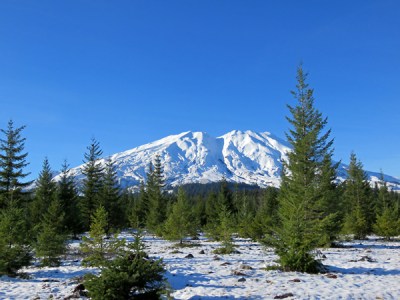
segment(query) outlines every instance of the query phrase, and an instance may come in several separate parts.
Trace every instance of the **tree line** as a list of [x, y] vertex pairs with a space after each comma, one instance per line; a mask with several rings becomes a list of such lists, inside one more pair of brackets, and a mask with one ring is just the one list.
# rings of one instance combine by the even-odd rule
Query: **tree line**
[[[173, 191], [167, 186], [160, 157], [156, 156], [148, 167], [146, 178], [140, 185], [138, 193], [120, 187], [113, 160], [101, 160], [102, 152], [99, 142], [92, 139], [84, 156], [83, 179], [79, 187], [67, 163], [63, 163], [58, 182], [54, 181], [50, 163], [46, 157], [32, 191], [27, 188], [34, 183], [25, 180], [28, 175], [24, 170], [28, 164], [27, 154], [24, 149], [25, 139], [22, 135], [25, 126], [17, 127], [10, 120], [7, 128], [0, 130], [3, 136], [0, 142], [0, 274], [15, 274], [21, 268], [30, 264], [34, 255], [41, 265], [57, 266], [66, 250], [66, 239], [77, 238], [84, 232], [100, 232], [100, 242], [127, 227], [148, 231], [183, 245], [186, 240], [196, 238], [200, 232], [205, 232], [208, 237], [221, 241], [220, 254], [234, 251], [233, 236], [237, 235], [259, 241], [275, 248], [282, 269], [309, 272], [319, 272], [323, 267], [314, 255], [314, 248], [334, 245], [341, 237], [364, 239], [372, 232], [389, 240], [400, 234], [399, 208], [400, 198], [398, 193], [389, 190], [382, 175], [379, 183], [371, 187], [361, 162], [351, 153], [347, 179], [343, 182], [337, 182], [337, 163], [332, 162], [333, 142], [330, 129], [326, 130], [327, 120], [315, 107], [313, 93], [307, 82], [307, 75], [300, 66], [297, 72], [297, 86], [292, 93], [296, 101], [295, 105], [288, 105], [290, 115], [287, 119], [291, 127], [287, 133], [287, 138], [293, 149], [289, 154], [282, 173], [282, 183], [280, 188], [268, 187], [264, 189], [235, 185], [224, 180], [210, 188], [199, 185], [181, 186]], [[82, 242], [86, 248], [95, 240], [91, 237]], [[100, 228], [96, 231], [92, 226]]]

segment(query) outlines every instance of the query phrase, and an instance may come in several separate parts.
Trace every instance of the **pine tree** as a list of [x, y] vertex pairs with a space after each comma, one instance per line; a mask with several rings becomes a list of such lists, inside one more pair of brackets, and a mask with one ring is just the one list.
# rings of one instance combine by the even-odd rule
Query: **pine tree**
[[164, 178], [160, 160], [159, 156], [157, 156], [153, 165], [152, 162], [149, 166], [149, 171], [147, 174], [146, 191], [148, 199], [148, 212], [146, 218], [146, 225], [149, 230], [158, 234], [162, 234], [162, 227], [164, 222], [166, 218], [166, 209], [167, 207], [164, 195], [163, 194], [164, 182]]
[[374, 224], [374, 231], [376, 234], [381, 236], [388, 240], [400, 234], [400, 221], [398, 209], [397, 205], [393, 205], [393, 207], [388, 207], [384, 208], [382, 212], [377, 216], [376, 224]]
[[318, 204], [321, 200], [322, 194], [320, 187], [321, 178], [324, 174], [323, 162], [325, 157], [331, 155], [331, 148], [333, 141], [329, 139], [330, 131], [322, 132], [328, 121], [314, 106], [313, 88], [311, 90], [306, 82], [307, 76], [300, 65], [297, 71], [297, 90], [291, 93], [298, 102], [296, 106], [287, 105], [292, 116], [286, 118], [294, 129], [290, 129], [287, 138], [293, 149], [288, 155], [288, 161], [284, 163], [284, 169], [279, 197], [279, 208], [278, 213], [280, 221], [271, 240], [279, 257], [279, 261], [283, 269], [292, 271], [311, 272], [318, 272], [322, 265], [314, 258], [313, 251], [317, 246], [322, 235], [321, 224], [326, 216], [326, 212], [322, 211]]
[[[249, 201], [249, 197], [245, 194], [247, 193], [242, 193], [241, 197], [240, 198], [237, 194], [236, 197], [241, 200], [234, 201], [237, 203], [238, 211], [237, 217], [238, 221], [238, 232], [240, 236], [247, 238], [254, 238], [253, 236], [253, 232], [251, 227], [254, 221], [255, 215], [255, 211], [253, 207], [251, 207], [251, 202]], [[237, 193], [236, 191], [235, 194]]]
[[348, 177], [345, 181], [344, 197], [346, 214], [343, 231], [346, 233], [354, 234], [354, 239], [365, 239], [367, 234], [369, 234], [372, 230], [372, 224], [374, 223], [375, 215], [372, 198], [372, 192], [365, 172], [364, 172], [362, 163], [358, 161], [355, 154], [351, 152], [350, 162], [348, 172]]
[[30, 180], [23, 183], [23, 179], [29, 175], [29, 173], [24, 173], [23, 169], [29, 164], [26, 161], [28, 153], [24, 153], [25, 143], [26, 139], [21, 137], [21, 133], [25, 129], [25, 125], [14, 129], [14, 124], [12, 120], [9, 120], [7, 130], [0, 129], [5, 136], [5, 139], [0, 139], [0, 208], [5, 208], [12, 202], [17, 202], [17, 206], [21, 207], [24, 194], [23, 189], [31, 184]]
[[154, 160], [154, 175], [156, 183], [162, 191], [164, 189], [165, 185], [164, 171], [162, 165], [160, 155], [156, 155], [156, 156]]
[[66, 161], [65, 161], [62, 166], [60, 177], [57, 188], [57, 197], [60, 203], [63, 208], [65, 214], [64, 221], [64, 226], [63, 226], [65, 233], [72, 233], [73, 237], [76, 238], [78, 233], [82, 232], [82, 227], [80, 217], [80, 213], [78, 207], [78, 195], [74, 180], [74, 176], [70, 173], [69, 167]]
[[380, 184], [378, 191], [378, 211], [377, 215], [376, 222], [373, 227], [374, 231], [377, 235], [383, 236], [386, 240], [390, 240], [391, 238], [396, 236], [400, 234], [400, 226], [399, 209], [398, 204], [392, 201], [390, 195], [387, 184], [384, 180], [383, 172], [381, 173]]
[[109, 228], [107, 228], [107, 234], [111, 228], [117, 228], [121, 227], [124, 221], [122, 217], [123, 216], [120, 205], [121, 195], [121, 190], [117, 180], [117, 176], [114, 164], [109, 158], [106, 162], [104, 174], [100, 196], [100, 202], [105, 208], [108, 213], [109, 219]]
[[236, 213], [236, 209], [234, 203], [233, 197], [231, 191], [229, 190], [228, 183], [224, 177], [220, 183], [220, 190], [218, 194], [218, 201], [219, 205], [223, 206], [232, 215]]
[[80, 208], [82, 223], [84, 230], [88, 230], [89, 226], [90, 219], [96, 209], [100, 204], [100, 193], [102, 185], [103, 173], [104, 169], [99, 161], [102, 151], [100, 148], [99, 143], [93, 138], [91, 144], [87, 148], [88, 152], [84, 156], [84, 166], [82, 172], [85, 177], [83, 181], [83, 188], [82, 190], [83, 196], [80, 202]]
[[85, 256], [82, 262], [83, 265], [88, 266], [99, 267], [103, 267], [107, 265], [107, 261], [111, 259], [114, 255], [118, 253], [119, 249], [125, 245], [125, 240], [118, 240], [118, 236], [117, 232], [112, 238], [107, 238], [106, 234], [106, 230], [108, 226], [108, 214], [104, 207], [100, 205], [96, 210], [93, 215], [91, 219], [90, 229], [89, 233], [89, 237], [83, 237], [80, 246], [81, 251]]
[[185, 192], [182, 187], [179, 187], [178, 192], [177, 200], [172, 206], [172, 212], [168, 217], [165, 223], [165, 228], [164, 235], [167, 239], [172, 240], [179, 240], [180, 244], [183, 244], [183, 239], [187, 236], [196, 234], [197, 225], [194, 219], [192, 214], [191, 207], [188, 202], [186, 196]]
[[275, 226], [279, 224], [278, 207], [279, 206], [278, 199], [278, 190], [273, 187], [268, 187], [262, 191], [260, 202], [258, 205], [254, 218], [248, 225], [248, 231], [249, 237], [255, 240], [259, 240], [265, 242], [264, 238], [269, 235], [271, 235]]
[[140, 184], [139, 189], [139, 193], [136, 197], [132, 197], [133, 199], [132, 204], [130, 208], [129, 220], [130, 226], [131, 226], [136, 229], [143, 228], [146, 224], [147, 215], [148, 211], [148, 198], [143, 181], [141, 181]]
[[[224, 235], [221, 231], [221, 221], [226, 219], [225, 217], [229, 215], [229, 220], [230, 226], [235, 226], [234, 218], [237, 212], [233, 199], [232, 194], [228, 187], [227, 181], [224, 178], [219, 184], [219, 189], [218, 194], [210, 193], [207, 198], [206, 202], [206, 206], [207, 224], [205, 228], [206, 234], [211, 238], [218, 240]], [[221, 213], [224, 215], [224, 218], [221, 217]]]
[[216, 231], [218, 237], [217, 239], [221, 241], [221, 247], [216, 249], [214, 252], [217, 254], [229, 254], [234, 252], [234, 245], [232, 240], [232, 236], [234, 227], [234, 220], [232, 215], [229, 209], [223, 204], [219, 212], [218, 225]]
[[342, 209], [341, 197], [339, 197], [339, 191], [335, 181], [337, 176], [336, 171], [339, 165], [339, 162], [335, 163], [332, 162], [332, 151], [323, 157], [320, 180], [318, 187], [319, 191], [319, 199], [316, 204], [316, 208], [321, 214], [320, 230], [322, 234], [319, 241], [318, 246], [331, 246], [337, 238], [338, 235], [341, 229]]
[[90, 298], [94, 300], [129, 299], [160, 299], [161, 294], [165, 287], [165, 280], [163, 276], [165, 272], [164, 266], [161, 260], [150, 259], [144, 250], [144, 245], [140, 233], [136, 233], [134, 242], [129, 245], [127, 250], [120, 249], [117, 254], [115, 259], [109, 262], [102, 270], [101, 274], [98, 276], [91, 274], [86, 275], [85, 287], [88, 289]]
[[379, 186], [376, 186], [377, 194], [376, 198], [377, 198], [376, 208], [376, 212], [377, 214], [381, 214], [386, 208], [390, 207], [392, 203], [390, 197], [389, 189], [388, 189], [386, 181], [384, 179], [384, 175], [382, 171], [381, 172], [379, 180]]
[[278, 210], [279, 206], [278, 197], [278, 189], [274, 187], [267, 187], [267, 188], [263, 190], [262, 196], [262, 203], [260, 204], [259, 211], [264, 213], [269, 222], [265, 222], [266, 228], [269, 228], [270, 231], [274, 224], [278, 224], [279, 222]]
[[41, 221], [39, 229], [39, 233], [37, 238], [36, 247], [36, 256], [41, 258], [41, 266], [60, 266], [60, 256], [66, 252], [66, 237], [64, 233], [64, 213], [61, 205], [58, 199], [54, 199], [49, 206]]
[[205, 210], [207, 227], [209, 227], [218, 220], [219, 207], [217, 194], [212, 191], [208, 193], [208, 194], [205, 201]]
[[30, 264], [32, 258], [31, 254], [31, 250], [27, 242], [27, 232], [26, 223], [24, 217], [24, 213], [23, 209], [15, 207], [15, 203], [13, 201], [9, 206], [0, 212], [0, 275], [16, 275], [19, 269]]
[[192, 206], [193, 204], [193, 217], [196, 223], [197, 224], [198, 224], [200, 228], [206, 225], [207, 221], [206, 208], [206, 204], [205, 200], [201, 195], [197, 195], [192, 197], [189, 202]]
[[51, 168], [49, 162], [47, 158], [45, 158], [43, 164], [42, 169], [36, 182], [35, 196], [33, 200], [30, 205], [30, 221], [32, 228], [40, 223], [43, 216], [46, 212], [50, 205], [56, 197], [56, 183], [52, 179], [52, 175]]

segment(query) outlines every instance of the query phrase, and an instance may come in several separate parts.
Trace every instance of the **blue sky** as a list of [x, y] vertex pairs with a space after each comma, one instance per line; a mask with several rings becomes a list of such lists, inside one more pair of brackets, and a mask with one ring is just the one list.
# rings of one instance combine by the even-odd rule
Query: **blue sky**
[[301, 61], [309, 74], [309, 83], [315, 90], [315, 106], [327, 117], [335, 142], [335, 158], [348, 163], [350, 152], [354, 151], [367, 169], [400, 177], [400, 2], [395, 0], [363, 1], [256, 1], [215, 0], [189, 1], [25, 1], [1, 0], [0, 8], [0, 128], [5, 128], [9, 119], [13, 119], [17, 126], [26, 125], [24, 133], [31, 177], [35, 178], [40, 170], [43, 160], [47, 156], [53, 169], [59, 169], [65, 158], [73, 166], [80, 164], [92, 137], [99, 141], [105, 155], [126, 150], [168, 135], [190, 130], [207, 132], [215, 137], [234, 129], [243, 130], [268, 131], [282, 137], [288, 129], [286, 104], [295, 103], [289, 91], [294, 88], [296, 68]]

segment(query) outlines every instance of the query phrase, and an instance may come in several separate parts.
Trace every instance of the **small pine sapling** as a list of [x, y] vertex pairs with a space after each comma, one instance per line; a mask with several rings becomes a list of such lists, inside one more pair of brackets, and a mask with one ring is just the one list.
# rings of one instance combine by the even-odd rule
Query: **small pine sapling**
[[232, 239], [232, 234], [233, 234], [232, 230], [233, 226], [233, 220], [231, 214], [225, 206], [222, 206], [221, 210], [219, 214], [219, 220], [218, 231], [219, 239], [221, 242], [221, 247], [216, 249], [214, 252], [217, 254], [229, 254], [234, 252], [235, 251], [234, 246]]
[[195, 235], [196, 229], [197, 226], [192, 214], [191, 207], [188, 202], [183, 188], [180, 187], [178, 190], [178, 198], [176, 202], [172, 206], [172, 210], [168, 217], [164, 227], [164, 237], [170, 240], [176, 240], [180, 242], [178, 243], [182, 246], [183, 240], [186, 236]]
[[90, 226], [89, 237], [82, 237], [83, 240], [80, 246], [80, 250], [85, 256], [82, 262], [82, 264], [86, 266], [99, 267], [104, 267], [107, 263], [125, 244], [125, 240], [118, 240], [118, 233], [114, 234], [111, 238], [107, 238], [106, 234], [106, 230], [108, 225], [108, 214], [103, 206], [99, 206], [96, 210], [92, 218], [92, 221]]
[[60, 256], [66, 252], [66, 236], [63, 231], [63, 225], [64, 215], [59, 201], [55, 198], [50, 205], [39, 226], [39, 232], [37, 238], [36, 247], [36, 256], [41, 258], [41, 266], [50, 266], [55, 267], [60, 265]]
[[145, 251], [140, 232], [135, 235], [134, 242], [128, 246], [127, 251], [121, 248], [118, 252], [116, 256], [107, 266], [102, 269], [101, 274], [97, 276], [92, 274], [86, 276], [85, 285], [89, 292], [89, 296], [94, 300], [123, 299], [160, 299], [161, 294], [165, 289], [165, 279], [163, 275], [165, 272], [164, 266], [161, 260], [156, 260], [149, 258]]
[[15, 207], [12, 205], [7, 208], [2, 210], [0, 213], [0, 275], [6, 275], [15, 276], [20, 268], [30, 265], [32, 257], [30, 248], [27, 244], [27, 240], [26, 233], [27, 233], [23, 210]]
[[376, 224], [374, 226], [374, 231], [376, 234], [381, 236], [388, 240], [400, 234], [400, 221], [398, 213], [398, 209], [395, 207], [385, 207], [382, 212], [382, 213], [377, 216]]

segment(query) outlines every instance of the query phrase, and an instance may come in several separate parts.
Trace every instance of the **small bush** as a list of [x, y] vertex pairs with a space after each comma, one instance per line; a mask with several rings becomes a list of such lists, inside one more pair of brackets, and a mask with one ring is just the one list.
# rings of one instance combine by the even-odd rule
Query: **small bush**
[[201, 244], [199, 243], [193, 243], [187, 242], [189, 243], [182, 242], [184, 243], [178, 243], [173, 245], [172, 247], [177, 248], [188, 248], [201, 247]]
[[218, 254], [222, 255], [227, 254], [231, 254], [235, 252], [236, 251], [232, 248], [220, 247], [222, 248], [218, 248], [213, 251], [214, 254]]

